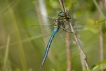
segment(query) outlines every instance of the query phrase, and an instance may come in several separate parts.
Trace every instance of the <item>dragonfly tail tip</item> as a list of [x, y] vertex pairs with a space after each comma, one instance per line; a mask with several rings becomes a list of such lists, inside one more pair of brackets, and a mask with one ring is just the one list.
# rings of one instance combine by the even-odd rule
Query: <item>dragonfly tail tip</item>
[[40, 69], [42, 69], [42, 65], [41, 64]]
[[44, 63], [42, 63], [40, 67], [42, 69]]

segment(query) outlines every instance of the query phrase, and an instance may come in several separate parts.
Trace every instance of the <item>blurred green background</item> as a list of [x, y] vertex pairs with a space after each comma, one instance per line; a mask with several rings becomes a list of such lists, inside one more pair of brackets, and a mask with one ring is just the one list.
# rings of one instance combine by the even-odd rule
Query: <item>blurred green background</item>
[[[41, 9], [40, 6], [41, 6], [40, 3], [45, 6], [44, 10], [45, 10], [48, 16], [53, 18], [57, 18], [58, 13], [61, 11], [61, 7], [59, 1], [57, 0], [31, 0], [0, 0], [0, 71], [66, 71], [67, 67], [66, 50], [66, 45], [64, 41], [57, 39], [59, 38], [55, 36], [54, 40], [53, 41], [49, 52], [49, 56], [48, 56], [44, 65], [42, 69], [40, 69], [40, 65], [42, 60], [46, 44], [45, 44], [43, 38], [44, 40], [43, 33], [40, 37], [40, 35], [35, 35], [28, 32], [28, 28], [29, 28], [35, 24], [35, 23], [39, 24], [34, 19], [29, 16], [28, 12], [32, 10], [36, 11], [37, 9]], [[92, 70], [93, 71], [100, 71], [101, 68], [100, 67], [101, 64], [103, 64], [102, 70], [101, 71], [106, 71], [106, 24], [105, 20], [106, 10], [106, 0], [64, 0], [64, 3], [71, 17], [71, 20], [72, 24], [75, 24], [75, 26], [80, 25], [82, 25], [82, 27], [78, 26], [77, 32], [82, 42], [82, 48], [84, 51], [87, 57], [88, 63]], [[70, 48], [71, 53], [71, 57], [70, 60], [72, 64], [72, 71], [82, 71], [82, 67], [80, 58], [80, 54], [77, 45], [75, 45], [71, 44]], [[47, 41], [49, 40], [50, 34], [48, 37]], [[102, 34], [102, 36], [100, 39], [100, 35]], [[71, 41], [75, 39], [73, 37]], [[39, 32], [41, 31], [37, 30], [35, 30]], [[103, 48], [102, 46], [103, 44]]]

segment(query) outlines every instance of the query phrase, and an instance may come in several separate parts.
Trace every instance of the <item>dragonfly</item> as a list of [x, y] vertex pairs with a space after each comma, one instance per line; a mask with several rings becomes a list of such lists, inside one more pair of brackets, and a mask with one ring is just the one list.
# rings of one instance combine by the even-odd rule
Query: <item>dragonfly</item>
[[[54, 19], [51, 20], [53, 20], [52, 24], [53, 23], [52, 25], [53, 29], [52, 33], [53, 31], [52, 35], [51, 35], [47, 45], [45, 51], [42, 62], [40, 67], [41, 69], [44, 64], [48, 54], [49, 50], [50, 47], [54, 37], [60, 29], [60, 27], [63, 31], [71, 33], [69, 30], [70, 29], [65, 27], [66, 23], [65, 24], [66, 19], [71, 19], [69, 15], [67, 13], [67, 17], [65, 17], [65, 15], [61, 10], [58, 15], [58, 18]], [[35, 12], [33, 11], [32, 11], [33, 13]]]
[[[46, 47], [43, 59], [41, 65], [41, 69], [42, 67], [43, 66], [47, 56], [50, 46], [55, 35], [61, 27], [62, 28], [63, 28], [64, 31], [68, 32], [66, 28], [65, 30], [65, 25], [64, 21], [65, 17], [64, 13], [62, 11], [58, 14], [58, 18], [54, 20], [54, 29], [52, 34], [50, 38]], [[70, 19], [70, 17], [67, 18]]]

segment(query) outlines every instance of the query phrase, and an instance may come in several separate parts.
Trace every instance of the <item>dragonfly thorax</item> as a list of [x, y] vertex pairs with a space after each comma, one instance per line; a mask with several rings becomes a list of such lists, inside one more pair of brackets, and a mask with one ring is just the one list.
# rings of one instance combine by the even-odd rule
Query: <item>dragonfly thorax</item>
[[53, 24], [55, 28], [57, 28], [55, 27], [59, 28], [58, 19], [55, 19], [54, 22], [54, 24]]

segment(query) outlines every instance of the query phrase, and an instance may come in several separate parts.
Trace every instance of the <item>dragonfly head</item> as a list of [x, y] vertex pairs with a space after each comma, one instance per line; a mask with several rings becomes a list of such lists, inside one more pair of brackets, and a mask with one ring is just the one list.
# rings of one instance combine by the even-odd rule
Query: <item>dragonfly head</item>
[[65, 17], [65, 15], [61, 10], [60, 13], [57, 15], [60, 17]]
[[67, 19], [71, 19], [71, 17], [70, 17], [68, 12], [66, 12], [66, 16], [64, 12], [60, 11], [61, 12], [57, 15], [61, 18]]

